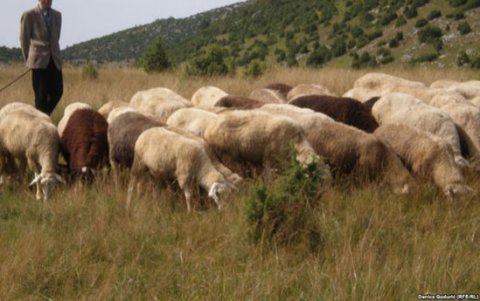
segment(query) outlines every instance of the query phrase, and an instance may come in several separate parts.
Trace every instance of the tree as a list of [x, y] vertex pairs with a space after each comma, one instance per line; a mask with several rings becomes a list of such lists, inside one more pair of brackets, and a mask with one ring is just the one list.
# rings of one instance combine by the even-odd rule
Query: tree
[[157, 38], [145, 51], [139, 60], [140, 64], [144, 69], [147, 73], [154, 72], [158, 72], [163, 71], [171, 67], [171, 64], [163, 48], [163, 44], [161, 38]]
[[206, 49], [205, 54], [193, 58], [187, 66], [186, 73], [189, 75], [209, 76], [218, 75], [226, 75], [229, 71], [227, 60], [227, 51], [223, 48], [217, 45], [213, 45]]

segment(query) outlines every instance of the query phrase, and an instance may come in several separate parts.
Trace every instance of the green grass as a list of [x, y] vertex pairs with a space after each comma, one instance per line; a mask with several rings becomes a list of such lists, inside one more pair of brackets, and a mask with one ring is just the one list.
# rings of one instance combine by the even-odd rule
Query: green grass
[[[478, 292], [480, 285], [480, 260], [477, 252], [480, 239], [480, 209], [474, 196], [452, 202], [442, 197], [434, 187], [427, 186], [415, 195], [397, 196], [375, 185], [359, 188], [343, 185], [327, 189], [313, 213], [320, 231], [321, 245], [314, 253], [289, 247], [267, 248], [254, 242], [248, 235], [250, 229], [245, 216], [245, 197], [249, 185], [242, 190], [223, 211], [216, 210], [214, 205], [188, 214], [178, 193], [163, 190], [155, 201], [147, 195], [136, 199], [130, 212], [126, 212], [124, 206], [125, 190], [115, 191], [110, 183], [102, 181], [76, 192], [73, 188], [63, 187], [56, 190], [53, 199], [46, 204], [35, 201], [33, 192], [19, 187], [1, 192], [0, 197], [0, 300], [283, 300], [412, 300], [420, 293]], [[470, 183], [479, 190], [478, 179]]]

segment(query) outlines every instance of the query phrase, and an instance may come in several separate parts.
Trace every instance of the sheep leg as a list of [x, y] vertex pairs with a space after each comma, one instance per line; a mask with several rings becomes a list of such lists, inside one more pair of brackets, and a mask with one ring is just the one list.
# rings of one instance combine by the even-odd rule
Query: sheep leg
[[119, 185], [119, 181], [120, 175], [119, 167], [112, 159], [110, 162], [112, 171], [113, 173], [114, 180], [114, 184], [115, 190], [118, 190]]
[[187, 209], [187, 210], [190, 214], [191, 210], [191, 207], [192, 191], [188, 185], [186, 185], [183, 189], [186, 201]]
[[137, 184], [137, 175], [132, 173], [130, 178], [127, 195], [126, 209], [128, 210], [135, 191], [135, 188]]

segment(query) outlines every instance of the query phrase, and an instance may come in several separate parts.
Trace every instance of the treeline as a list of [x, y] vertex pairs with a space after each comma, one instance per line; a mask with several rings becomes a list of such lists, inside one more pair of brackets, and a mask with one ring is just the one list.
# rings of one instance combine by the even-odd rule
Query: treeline
[[0, 62], [5, 63], [19, 62], [23, 60], [22, 54], [20, 48], [7, 48], [9, 47], [0, 46]]

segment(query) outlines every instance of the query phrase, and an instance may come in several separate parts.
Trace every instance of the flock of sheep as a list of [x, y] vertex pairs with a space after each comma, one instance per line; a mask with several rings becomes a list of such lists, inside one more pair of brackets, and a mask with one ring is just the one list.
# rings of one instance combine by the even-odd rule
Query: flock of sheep
[[35, 174], [30, 186], [36, 184], [36, 198], [47, 200], [54, 185], [59, 182], [66, 183], [59, 172], [59, 154], [63, 155], [68, 168], [68, 177], [93, 180], [98, 169], [110, 164], [116, 188], [119, 184], [120, 172], [125, 169], [130, 171], [126, 207], [149, 179], [166, 184], [174, 179], [185, 195], [187, 209], [191, 211], [193, 199], [204, 189], [220, 209], [245, 177], [252, 177], [260, 174], [267, 177], [289, 158], [293, 147], [298, 161], [304, 166], [316, 162], [326, 182], [336, 177], [364, 178], [375, 181], [384, 181], [395, 193], [409, 193], [424, 181], [432, 181], [449, 197], [474, 192], [465, 182], [464, 173], [466, 169], [480, 172], [480, 81], [459, 82], [447, 80], [436, 81], [430, 86], [381, 73], [369, 73], [357, 79], [353, 88], [340, 97], [321, 85], [303, 84], [293, 87], [278, 82], [253, 91], [247, 96], [234, 96], [216, 87], [206, 86], [197, 90], [189, 101], [168, 88], [156, 88], [137, 92], [129, 102], [111, 101], [105, 104], [97, 111], [86, 103], [72, 103], [65, 108], [64, 115], [56, 127], [49, 117], [28, 104], [11, 102], [0, 109], [0, 163], [2, 182], [17, 177], [24, 180], [27, 165]]

